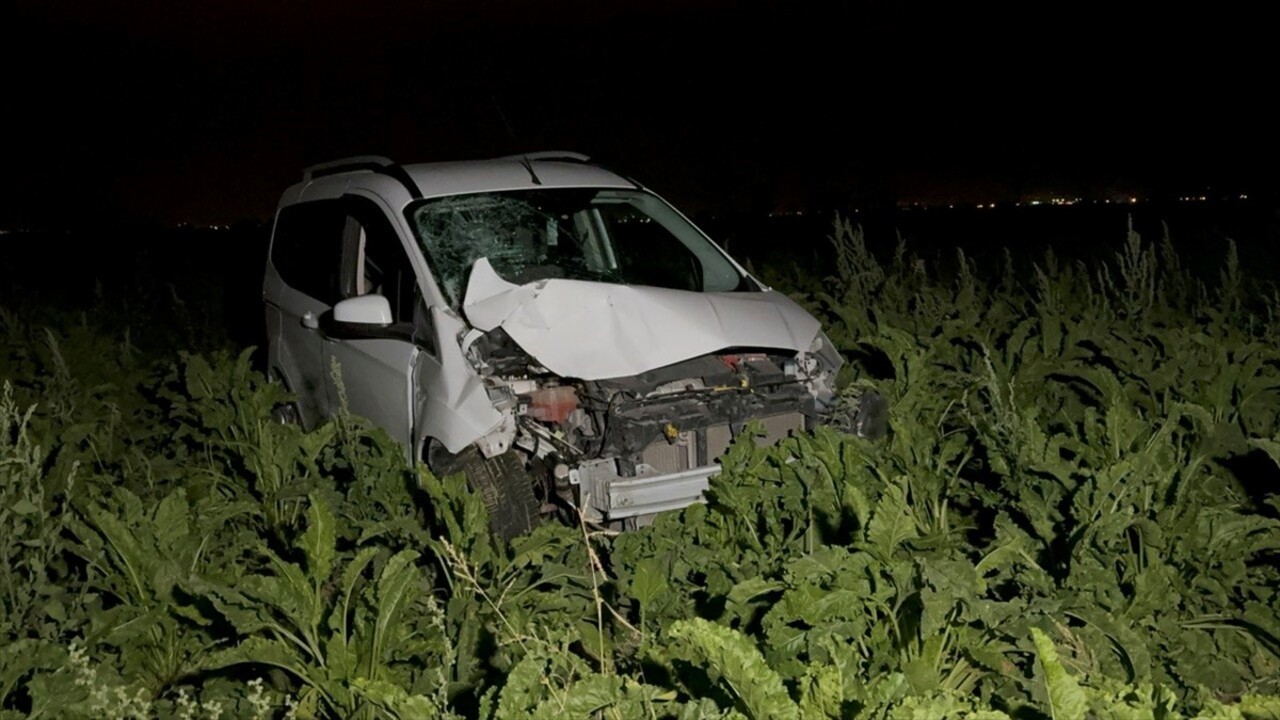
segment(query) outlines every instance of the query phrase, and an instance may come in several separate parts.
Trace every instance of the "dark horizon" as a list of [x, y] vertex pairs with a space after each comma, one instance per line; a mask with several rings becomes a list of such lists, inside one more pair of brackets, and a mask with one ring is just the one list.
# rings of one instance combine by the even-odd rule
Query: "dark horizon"
[[1267, 31], [1260, 18], [1228, 8], [1138, 16], [1085, 6], [1016, 17], [965, 8], [935, 10], [869, 2], [837, 7], [758, 2], [741, 7], [717, 0], [602, 8], [579, 2], [491, 3], [480, 9], [458, 2], [390, 2], [367, 7], [321, 0], [304, 8], [239, 2], [139, 3], [123, 10], [72, 0], [59, 3], [16, 3], [0, 31], [10, 75], [10, 159], [0, 171], [0, 227], [118, 222], [213, 225], [268, 218], [280, 193], [310, 164], [353, 154], [378, 153], [406, 163], [494, 156], [549, 148], [582, 151], [641, 179], [682, 207], [698, 212], [760, 213], [778, 210], [925, 203], [1011, 202], [1038, 195], [1086, 198], [1273, 195], [1279, 187]]

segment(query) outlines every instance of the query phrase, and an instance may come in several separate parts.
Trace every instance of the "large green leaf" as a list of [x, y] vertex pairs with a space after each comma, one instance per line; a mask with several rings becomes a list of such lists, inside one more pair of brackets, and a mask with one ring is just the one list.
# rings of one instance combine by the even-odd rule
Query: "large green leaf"
[[910, 512], [903, 487], [899, 485], [888, 485], [883, 491], [867, 526], [866, 537], [870, 549], [877, 554], [879, 558], [886, 560], [892, 556], [902, 544], [918, 536], [915, 521]]
[[1045, 633], [1037, 628], [1033, 627], [1031, 631], [1049, 702], [1049, 715], [1054, 720], [1086, 720], [1089, 703], [1087, 693], [1067, 671], [1060, 661], [1054, 644]]
[[693, 619], [674, 622], [667, 632], [672, 639], [685, 642], [697, 650], [704, 660], [719, 673], [747, 716], [756, 720], [775, 719], [800, 719], [800, 707], [790, 698], [780, 676], [768, 666], [760, 652], [750, 640], [735, 630], [701, 619]]
[[371, 650], [369, 678], [375, 680], [379, 679], [380, 665], [386, 661], [386, 654], [399, 640], [404, 632], [398, 621], [419, 589], [421, 575], [415, 563], [419, 556], [416, 551], [402, 550], [388, 560], [378, 578], [376, 595], [377, 613], [374, 638]]
[[318, 495], [312, 494], [310, 498], [307, 528], [300, 540], [300, 546], [306, 557], [308, 571], [318, 592], [320, 586], [328, 580], [332, 570], [336, 550], [335, 523], [333, 514]]

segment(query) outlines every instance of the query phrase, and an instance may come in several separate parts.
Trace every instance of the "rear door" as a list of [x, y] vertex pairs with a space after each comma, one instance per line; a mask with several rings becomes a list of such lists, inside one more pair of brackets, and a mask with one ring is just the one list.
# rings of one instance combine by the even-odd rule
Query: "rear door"
[[345, 333], [326, 322], [323, 342], [324, 362], [341, 381], [329, 383], [329, 403], [335, 411], [344, 403], [351, 413], [371, 420], [409, 448], [412, 442], [414, 395], [414, 367], [420, 352], [429, 346], [427, 320], [415, 274], [405, 247], [383, 205], [368, 198], [348, 194], [342, 201], [346, 215], [344, 231], [343, 254], [339, 275], [340, 291], [344, 298], [375, 294], [385, 297], [391, 308], [393, 323], [377, 332]]
[[342, 256], [346, 213], [340, 199], [303, 202], [282, 208], [278, 214], [264, 284], [271, 366], [282, 378], [288, 388], [297, 395], [302, 422], [308, 429], [322, 421], [329, 410], [319, 319], [340, 298], [339, 271]]

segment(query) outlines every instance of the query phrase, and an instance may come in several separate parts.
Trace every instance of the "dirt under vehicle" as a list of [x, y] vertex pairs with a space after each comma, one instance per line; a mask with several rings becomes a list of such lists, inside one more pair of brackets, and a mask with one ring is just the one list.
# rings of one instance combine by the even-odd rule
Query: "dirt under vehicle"
[[[761, 420], [768, 442], [826, 420], [835, 406], [835, 377], [842, 360], [811, 315], [786, 296], [761, 284], [669, 204], [638, 183], [571, 153], [537, 153], [490, 160], [401, 166], [381, 157], [352, 158], [309, 168], [279, 203], [264, 280], [270, 371], [296, 395], [296, 403], [280, 410], [283, 418], [311, 427], [346, 403], [351, 412], [373, 420], [438, 473], [462, 471], [487, 500], [497, 530], [509, 536], [527, 529], [545, 513], [579, 510], [591, 521], [625, 528], [698, 500], [718, 467], [715, 461], [747, 421]], [[859, 423], [875, 422], [880, 409], [864, 404]]]

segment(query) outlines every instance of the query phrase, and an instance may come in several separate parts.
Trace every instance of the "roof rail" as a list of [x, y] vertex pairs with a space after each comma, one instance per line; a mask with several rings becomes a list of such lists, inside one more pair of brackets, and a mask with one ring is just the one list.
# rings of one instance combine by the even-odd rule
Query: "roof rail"
[[366, 171], [386, 175], [393, 178], [402, 184], [413, 199], [422, 199], [422, 192], [402, 166], [383, 156], [369, 155], [365, 156], [355, 156], [310, 166], [304, 170], [304, 183], [318, 178], [350, 172]]
[[394, 161], [384, 156], [372, 155], [350, 157], [313, 165], [304, 169], [304, 182], [320, 177], [349, 172], [364, 170], [373, 170], [377, 168], [395, 165]]
[[496, 158], [498, 160], [557, 160], [584, 163], [589, 163], [592, 159], [584, 154], [571, 151], [537, 151], [539, 152], [522, 153], [503, 156]]
[[[593, 161], [590, 157], [584, 154], [571, 151], [540, 151], [527, 153], [503, 156], [493, 159], [498, 160], [513, 160], [527, 162], [538, 160], [562, 161], [573, 162], [590, 165], [613, 173], [623, 178], [639, 189], [644, 189], [643, 185], [630, 176], [613, 170], [606, 165]], [[530, 168], [525, 168], [530, 170], [531, 174], [536, 175]], [[535, 185], [539, 183], [535, 177]]]

